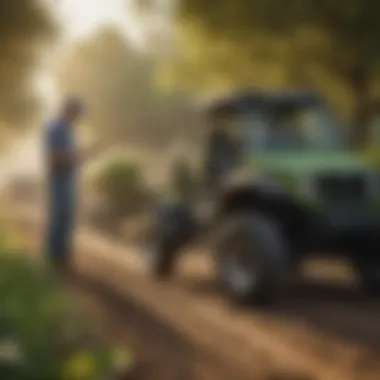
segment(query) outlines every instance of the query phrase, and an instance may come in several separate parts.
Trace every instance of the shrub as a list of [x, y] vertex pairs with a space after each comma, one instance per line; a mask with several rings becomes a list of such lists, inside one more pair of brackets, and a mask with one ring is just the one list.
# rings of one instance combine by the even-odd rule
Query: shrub
[[196, 190], [196, 180], [191, 168], [187, 161], [181, 159], [174, 162], [171, 171], [171, 187], [175, 197], [179, 200], [185, 202], [191, 201], [194, 195], [194, 191]]
[[136, 160], [124, 155], [115, 155], [108, 158], [99, 164], [93, 172], [91, 178], [91, 182], [100, 198], [106, 202], [119, 216], [124, 216], [141, 210], [151, 199], [143, 178], [141, 167]]

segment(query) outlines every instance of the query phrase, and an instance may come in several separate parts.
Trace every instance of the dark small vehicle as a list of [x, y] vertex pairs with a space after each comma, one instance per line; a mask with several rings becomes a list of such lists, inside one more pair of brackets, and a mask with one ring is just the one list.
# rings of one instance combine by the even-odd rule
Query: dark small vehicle
[[233, 300], [260, 303], [273, 303], [286, 287], [289, 275], [308, 254], [345, 255], [354, 265], [366, 290], [374, 292], [380, 291], [380, 178], [378, 172], [347, 147], [341, 130], [325, 100], [316, 94], [305, 92], [272, 92], [250, 91], [213, 100], [204, 106], [204, 113], [209, 116], [216, 134], [223, 132], [225, 141], [215, 148], [216, 137], [206, 151], [205, 174], [200, 193], [191, 205], [178, 203], [159, 206], [150, 238], [147, 264], [156, 276], [167, 277], [172, 274], [179, 254], [185, 246], [201, 235], [206, 235], [211, 239], [206, 239], [214, 255], [218, 278], [226, 294]]

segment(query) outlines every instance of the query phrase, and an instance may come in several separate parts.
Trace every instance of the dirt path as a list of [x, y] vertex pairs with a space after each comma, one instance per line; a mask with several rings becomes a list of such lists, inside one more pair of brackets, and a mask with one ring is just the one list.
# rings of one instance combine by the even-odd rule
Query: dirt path
[[[170, 283], [154, 283], [145, 276], [139, 260], [134, 249], [128, 249], [89, 231], [81, 230], [78, 237], [77, 269], [79, 274], [116, 294], [118, 299], [136, 306], [135, 310], [145, 310], [146, 315], [166, 326], [163, 331], [174, 331], [179, 343], [173, 344], [168, 352], [176, 352], [182, 359], [187, 372], [191, 373], [194, 379], [212, 379], [212, 373], [219, 369], [218, 379], [264, 379], [269, 379], [277, 374], [288, 374], [290, 379], [295, 379], [301, 376], [312, 379], [330, 380], [378, 380], [380, 376], [380, 362], [377, 354], [359, 346], [341, 342], [312, 329], [305, 323], [307, 315], [316, 316], [314, 304], [325, 305], [325, 309], [321, 308], [320, 314], [327, 319], [329, 308], [335, 308], [336, 318], [334, 324], [341, 318], [342, 330], [348, 329], [357, 317], [358, 305], [349, 301], [347, 310], [352, 310], [354, 317], [345, 314], [345, 308], [340, 304], [335, 305], [333, 296], [330, 300], [309, 300], [301, 293], [292, 297], [284, 305], [280, 305], [274, 310], [255, 312], [230, 308], [212, 290], [207, 263], [201, 264], [203, 260], [193, 257], [191, 265], [185, 265], [188, 269], [182, 272], [178, 279]], [[172, 341], [163, 333], [153, 333], [161, 330], [155, 326], [149, 336], [155, 336], [152, 341], [158, 342], [157, 350], [161, 348], [163, 343]], [[373, 314], [368, 315], [370, 322], [378, 324], [371, 316], [378, 315], [379, 307], [377, 303], [373, 303]], [[209, 371], [209, 375], [193, 374], [198, 365], [205, 372]], [[364, 320], [356, 319], [357, 325], [367, 326], [370, 333], [371, 327]], [[36, 222], [34, 218], [30, 224], [28, 228], [36, 227]], [[146, 330], [142, 326], [136, 325], [136, 330]], [[306, 317], [304, 323], [299, 322], [302, 316]], [[151, 321], [147, 325], [155, 325]]]
[[[102, 276], [97, 273], [98, 269], [112, 276], [111, 270], [87, 255], [86, 250], [82, 250], [77, 268], [71, 273], [62, 278], [64, 287], [85, 310], [101, 318], [102, 324], [102, 332], [110, 342], [131, 347], [137, 359], [137, 366], [132, 375], [133, 380], [247, 380], [251, 378], [239, 376], [239, 370], [233, 362], [225, 362], [219, 357], [201, 350], [182, 334], [175, 329], [170, 323], [133, 298], [123, 294]], [[20, 227], [24, 237], [28, 239], [26, 246], [34, 252], [38, 252], [39, 239], [36, 233], [41, 224], [32, 219], [16, 219], [16, 224]], [[272, 376], [265, 376], [257, 379], [271, 380]]]
[[131, 346], [137, 359], [137, 366], [133, 374], [133, 379], [140, 380], [225, 380], [234, 379], [236, 369], [212, 357], [205, 357], [190, 343], [163, 321], [158, 319], [147, 310], [130, 300], [123, 297], [109, 287], [85, 276], [72, 275], [64, 280], [70, 284], [69, 289], [77, 298], [85, 303], [88, 310], [102, 317], [104, 331], [112, 342]]

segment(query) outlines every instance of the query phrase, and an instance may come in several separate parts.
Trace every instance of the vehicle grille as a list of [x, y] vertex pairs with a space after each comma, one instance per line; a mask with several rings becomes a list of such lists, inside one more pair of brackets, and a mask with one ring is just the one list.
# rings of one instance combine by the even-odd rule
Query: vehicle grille
[[317, 193], [319, 198], [326, 202], [342, 203], [351, 202], [357, 203], [365, 200], [368, 195], [369, 188], [366, 176], [359, 174], [349, 174], [343, 175], [325, 174], [317, 177], [316, 180]]

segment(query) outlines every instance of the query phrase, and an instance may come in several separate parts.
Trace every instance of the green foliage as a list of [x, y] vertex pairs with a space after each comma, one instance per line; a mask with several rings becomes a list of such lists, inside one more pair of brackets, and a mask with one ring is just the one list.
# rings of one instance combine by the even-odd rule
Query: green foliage
[[100, 196], [121, 216], [141, 210], [151, 199], [145, 184], [142, 173], [142, 169], [137, 161], [126, 155], [115, 154], [114, 156], [108, 156], [97, 166], [92, 175], [92, 180]]
[[[374, 0], [353, 0], [345, 1], [323, 0], [319, 1], [309, 0], [291, 0], [286, 3], [286, 13], [283, 1], [275, 0], [244, 0], [236, 1], [228, 0], [204, 2], [200, 0], [185, 0], [181, 2], [180, 21], [194, 24], [205, 34], [228, 41], [246, 44], [253, 37], [264, 32], [267, 34], [292, 33], [301, 29], [310, 29], [328, 33], [334, 42], [342, 44], [339, 50], [346, 49], [347, 54], [349, 50], [359, 59], [367, 63], [368, 60], [375, 60], [368, 63], [378, 62], [379, 56], [377, 42], [380, 35], [380, 27], [376, 16], [380, 9], [379, 3]], [[351, 57], [345, 55], [346, 59]]]
[[39, 68], [42, 49], [47, 47], [46, 42], [55, 35], [56, 30], [53, 19], [42, 2], [37, 0], [0, 1], [0, 43], [1, 47], [0, 56], [0, 127], [9, 126], [29, 126], [39, 109], [40, 103], [34, 87], [31, 85], [34, 77]]
[[192, 169], [189, 164], [186, 160], [176, 160], [173, 164], [171, 172], [171, 186], [174, 197], [179, 200], [183, 202], [189, 201], [194, 197], [194, 193], [196, 190], [196, 180], [195, 175]]
[[[4, 363], [1, 370], [5, 370], [9, 379], [35, 379], [39, 378], [54, 379], [54, 375], [59, 373], [60, 362], [51, 349], [53, 341], [52, 330], [59, 314], [59, 305], [54, 284], [47, 278], [31, 263], [12, 253], [11, 255], [2, 255], [0, 266], [0, 296], [2, 300], [0, 314], [7, 328], [3, 331], [0, 339], [3, 345], [8, 342], [12, 342], [14, 354], [7, 367]], [[5, 357], [7, 348], [3, 347], [3, 354]]]
[[0, 378], [10, 380], [102, 380], [110, 377], [116, 366], [120, 366], [127, 371], [134, 362], [130, 352], [124, 349], [113, 348], [107, 345], [99, 333], [101, 328], [96, 316], [87, 314], [62, 291], [55, 277], [43, 266], [39, 263], [31, 260], [23, 252], [5, 248], [4, 243], [0, 249]]
[[112, 348], [103, 340], [99, 318], [93, 315], [88, 315], [81, 306], [68, 297], [67, 293], [63, 292], [57, 278], [41, 263], [31, 259], [29, 254], [24, 251], [21, 235], [9, 220], [2, 220], [0, 226], [0, 379], [13, 380], [105, 380], [117, 366], [127, 370], [134, 362], [130, 352], [122, 348]]
[[357, 139], [363, 140], [365, 136], [372, 103], [376, 95], [374, 83], [379, 83], [379, 64], [380, 56], [378, 45], [380, 34], [380, 25], [377, 20], [380, 4], [374, 0], [351, 0], [347, 1], [325, 0], [290, 0], [285, 3], [279, 0], [224, 0], [218, 1], [184, 0], [180, 2], [178, 17], [176, 21], [181, 53], [164, 68], [163, 73], [167, 80], [196, 90], [214, 88], [227, 88], [254, 85], [269, 87], [285, 87], [289, 86], [312, 87], [322, 90], [338, 109], [353, 119]]
[[0, 318], [0, 377], [9, 380], [35, 380], [39, 379], [52, 380], [86, 380], [104, 379], [113, 368], [113, 357], [112, 350], [103, 343], [97, 336], [96, 331], [92, 328], [88, 316], [78, 311], [61, 292], [54, 278], [42, 267], [36, 263], [26, 259], [24, 255], [13, 252], [3, 252], [0, 256], [0, 295], [1, 299]]

